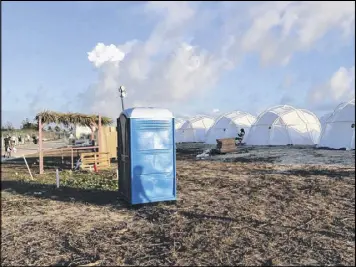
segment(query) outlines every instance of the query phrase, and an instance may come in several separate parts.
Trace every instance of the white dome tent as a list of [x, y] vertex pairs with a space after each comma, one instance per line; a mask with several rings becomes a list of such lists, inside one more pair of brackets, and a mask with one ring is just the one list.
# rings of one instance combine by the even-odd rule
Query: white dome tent
[[340, 104], [334, 111], [332, 115], [328, 118], [323, 129], [318, 147], [325, 147], [337, 149], [345, 148], [346, 149], [355, 149], [355, 99], [348, 102]]
[[320, 117], [319, 120], [322, 128], [322, 132], [324, 128], [326, 124], [326, 123], [329, 118], [333, 113], [334, 112], [330, 112], [328, 113], [327, 113]]
[[245, 131], [245, 137], [246, 137], [251, 126], [255, 122], [256, 118], [250, 114], [245, 112], [239, 111], [234, 111], [222, 115], [216, 119], [214, 125], [208, 130], [205, 142], [208, 144], [216, 144], [216, 139], [227, 138], [232, 138], [236, 137], [242, 127]]
[[268, 109], [262, 113], [257, 117], [256, 122], [252, 125], [245, 141], [247, 145], [316, 145], [319, 141], [321, 130], [321, 126], [318, 118], [310, 111], [302, 109], [297, 109], [288, 105], [280, 105]]
[[214, 119], [210, 117], [206, 116], [197, 116], [190, 119], [183, 123], [183, 124], [180, 128], [176, 130], [176, 141], [177, 143], [194, 142], [204, 142], [206, 134], [209, 129], [214, 123]]
[[183, 120], [185, 119], [175, 118], [175, 130], [176, 130], [180, 129], [183, 124], [184, 124], [185, 120]]

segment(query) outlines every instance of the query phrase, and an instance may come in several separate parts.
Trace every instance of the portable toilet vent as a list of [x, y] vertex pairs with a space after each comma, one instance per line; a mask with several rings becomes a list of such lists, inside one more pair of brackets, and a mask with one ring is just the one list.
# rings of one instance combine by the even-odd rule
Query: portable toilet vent
[[123, 111], [117, 120], [118, 146], [119, 189], [120, 196], [132, 205], [163, 201], [171, 201], [176, 200], [176, 173], [175, 130], [175, 124], [173, 115], [169, 110], [157, 108], [131, 108]]

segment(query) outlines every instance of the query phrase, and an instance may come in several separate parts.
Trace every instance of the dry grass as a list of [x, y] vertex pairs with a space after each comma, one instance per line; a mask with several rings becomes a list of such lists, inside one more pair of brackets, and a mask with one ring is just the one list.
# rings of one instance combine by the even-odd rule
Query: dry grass
[[[163, 203], [130, 208], [118, 200], [116, 192], [108, 190], [85, 190], [79, 187], [54, 189], [54, 173], [35, 182], [25, 180], [26, 170], [22, 165], [2, 164], [2, 229], [1, 265], [68, 265], [72, 266], [91, 263], [95, 265], [285, 265], [355, 265], [355, 167], [340, 168], [325, 165], [319, 166], [279, 166], [268, 163], [228, 163], [190, 160], [186, 155], [185, 159], [178, 157], [177, 167], [178, 183], [178, 201], [174, 204]], [[112, 179], [112, 174], [107, 171], [106, 176]]]

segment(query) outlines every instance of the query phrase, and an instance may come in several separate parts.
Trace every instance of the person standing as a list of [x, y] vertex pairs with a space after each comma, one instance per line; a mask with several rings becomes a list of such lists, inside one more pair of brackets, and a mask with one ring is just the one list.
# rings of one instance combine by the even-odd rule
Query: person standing
[[15, 152], [16, 148], [15, 150], [16, 141], [16, 137], [14, 136], [12, 136], [10, 140], [9, 149], [9, 157], [11, 157], [12, 152]]
[[9, 157], [9, 153], [8, 149], [9, 151], [10, 141], [10, 136], [8, 135], [4, 138], [4, 142], [5, 152], [4, 156], [5, 158], [7, 154]]
[[240, 133], [239, 133], [237, 138], [236, 139], [238, 142], [238, 144], [241, 144], [243, 140], [245, 134], [245, 130], [242, 128], [241, 127]]

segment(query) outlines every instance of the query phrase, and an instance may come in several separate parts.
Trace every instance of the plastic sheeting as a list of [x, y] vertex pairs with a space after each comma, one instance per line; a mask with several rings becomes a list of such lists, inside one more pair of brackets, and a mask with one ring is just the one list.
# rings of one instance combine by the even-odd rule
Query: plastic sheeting
[[240, 111], [232, 111], [234, 112], [227, 113], [216, 119], [214, 125], [208, 130], [205, 143], [210, 144], [216, 144], [216, 139], [229, 138], [235, 138], [240, 131], [242, 127], [245, 131], [245, 139], [248, 134], [250, 128], [252, 124], [256, 121], [255, 117], [248, 113]]
[[312, 112], [302, 109], [297, 109], [291, 106], [285, 105], [270, 108], [258, 116], [255, 123], [251, 127], [249, 133], [246, 138], [245, 141], [247, 145], [286, 145], [290, 144], [297, 145], [316, 145], [319, 140], [321, 132], [321, 126], [319, 120]]
[[340, 104], [334, 111], [333, 114], [329, 117], [325, 123], [325, 126], [322, 132], [319, 144], [317, 145], [320, 147], [326, 147], [336, 149], [346, 148], [347, 149], [355, 149], [355, 101], [354, 99], [349, 102]]

